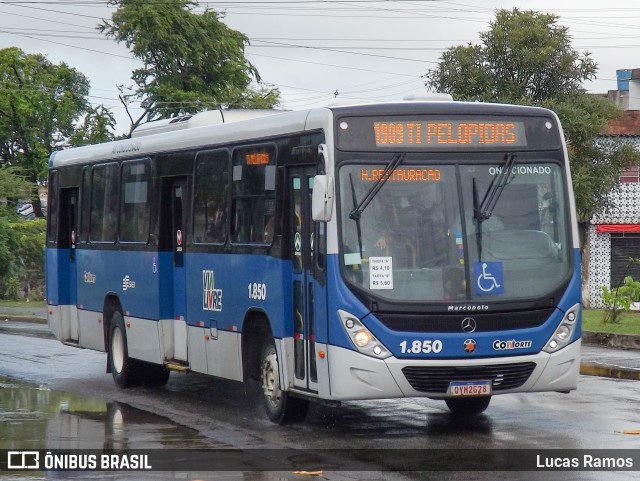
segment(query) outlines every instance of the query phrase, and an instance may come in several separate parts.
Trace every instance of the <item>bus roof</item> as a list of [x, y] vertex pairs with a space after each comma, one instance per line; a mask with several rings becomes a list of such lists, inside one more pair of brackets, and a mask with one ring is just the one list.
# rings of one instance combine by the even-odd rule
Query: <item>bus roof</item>
[[[259, 114], [255, 118], [223, 122], [210, 112], [194, 115], [188, 121], [196, 120], [194, 128], [180, 128], [188, 122], [182, 122], [178, 128], [167, 128], [167, 122], [160, 121], [158, 128], [145, 126], [143, 135], [136, 135], [128, 139], [68, 149], [52, 153], [49, 162], [49, 168], [55, 168], [59, 166], [119, 159], [133, 156], [143, 156], [161, 152], [245, 140], [249, 138], [264, 138], [288, 132], [304, 131], [309, 110], [288, 112], [273, 110]], [[206, 121], [202, 122], [203, 116]]]
[[469, 102], [411, 100], [391, 103], [366, 103], [325, 107], [299, 111], [260, 110], [256, 111], [209, 111], [178, 119], [172, 119], [144, 124], [128, 139], [57, 151], [50, 156], [49, 167], [53, 168], [68, 165], [97, 162], [142, 156], [168, 151], [244, 141], [248, 139], [261, 139], [293, 132], [301, 132], [308, 129], [308, 118], [321, 119], [326, 126], [332, 116], [353, 115], [359, 116], [376, 115], [430, 114], [513, 115], [537, 115], [550, 114], [548, 110], [536, 107]]

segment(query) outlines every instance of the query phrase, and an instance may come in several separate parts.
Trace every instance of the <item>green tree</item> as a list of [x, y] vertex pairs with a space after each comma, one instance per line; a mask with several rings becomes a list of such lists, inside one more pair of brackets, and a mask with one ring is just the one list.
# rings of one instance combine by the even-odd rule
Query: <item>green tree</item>
[[[31, 191], [31, 185], [27, 179], [20, 175], [18, 168], [9, 166], [4, 167], [0, 167], [0, 200], [15, 199], [28, 196]], [[2, 209], [0, 206], [0, 217], [7, 217], [7, 214], [3, 215]]]
[[27, 54], [15, 47], [0, 49], [0, 83], [2, 90], [0, 97], [0, 166], [17, 166], [33, 185], [31, 196], [37, 217], [42, 215], [37, 186], [46, 181], [48, 160], [51, 153], [62, 146], [75, 131], [75, 123], [88, 109], [87, 97], [89, 90], [89, 83], [85, 76], [64, 63], [55, 66], [41, 54]]
[[608, 209], [610, 205], [609, 193], [618, 183], [621, 168], [640, 162], [640, 154], [624, 142], [603, 142], [597, 139], [610, 119], [621, 115], [621, 111], [605, 99], [586, 94], [582, 88], [582, 82], [596, 78], [597, 66], [588, 53], [580, 54], [571, 47], [571, 40], [567, 28], [557, 23], [558, 16], [514, 9], [498, 11], [488, 31], [480, 33], [481, 45], [455, 46], [444, 52], [437, 67], [427, 73], [427, 86], [431, 89], [452, 94], [456, 99], [478, 101], [507, 102], [541, 105], [555, 110], [561, 120], [568, 144], [578, 216], [582, 223], [588, 223], [594, 213]]
[[18, 297], [19, 291], [34, 292], [36, 298], [44, 298], [44, 252], [46, 223], [45, 219], [12, 222], [0, 216], [0, 297], [14, 299]]
[[262, 84], [260, 84], [257, 89], [252, 88], [248, 89], [241, 93], [235, 98], [228, 101], [225, 106], [230, 109], [267, 109], [272, 108], [279, 104], [280, 98], [280, 93], [278, 88], [269, 88]]
[[141, 68], [134, 70], [132, 78], [135, 84], [132, 94], [120, 96], [126, 107], [130, 99], [140, 100], [145, 112], [136, 120], [131, 116], [131, 131], [144, 120], [172, 117], [235, 104], [245, 107], [252, 98], [272, 106], [278, 103], [277, 89], [266, 97], [259, 91], [252, 89], [252, 82], [261, 80], [257, 70], [245, 57], [244, 49], [248, 42], [247, 36], [228, 27], [221, 21], [218, 13], [208, 9], [197, 13], [198, 2], [190, 0], [169, 0], [161, 2], [149, 2], [145, 0], [110, 0], [109, 4], [118, 8], [110, 20], [105, 21], [97, 28], [108, 37], [124, 43], [143, 64]]
[[105, 142], [116, 139], [113, 133], [115, 131], [116, 123], [114, 116], [108, 109], [101, 105], [95, 108], [88, 106], [88, 111], [81, 126], [74, 133], [69, 140], [69, 144], [74, 147]]
[[443, 53], [438, 67], [427, 74], [427, 86], [454, 94], [460, 99], [469, 100], [515, 102], [522, 101], [537, 102], [550, 98], [580, 92], [583, 81], [595, 79], [597, 66], [588, 53], [582, 55], [573, 49], [567, 28], [557, 24], [557, 16], [538, 12], [514, 10], [499, 10], [488, 31], [480, 33], [481, 44], [452, 47]]
[[564, 131], [567, 138], [576, 207], [579, 221], [584, 224], [588, 223], [594, 214], [607, 211], [612, 207], [610, 194], [613, 189], [619, 185], [620, 173], [623, 168], [640, 163], [640, 153], [630, 144], [619, 140], [604, 138], [598, 138], [605, 129], [609, 120], [621, 116], [622, 112], [612, 103], [603, 98], [582, 93], [578, 93], [564, 98], [553, 98], [543, 101], [540, 105], [555, 110], [562, 122]]

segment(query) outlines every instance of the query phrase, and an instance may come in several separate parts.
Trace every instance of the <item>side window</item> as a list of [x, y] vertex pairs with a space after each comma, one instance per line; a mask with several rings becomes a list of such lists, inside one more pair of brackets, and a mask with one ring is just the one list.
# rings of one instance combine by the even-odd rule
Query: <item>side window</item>
[[88, 242], [89, 238], [89, 221], [90, 217], [91, 193], [91, 167], [84, 167], [82, 175], [81, 207], [80, 224], [80, 242]]
[[47, 238], [48, 242], [55, 242], [57, 238], [59, 202], [59, 175], [57, 171], [53, 171], [50, 176], [48, 191], [48, 207], [49, 211], [48, 216], [49, 221], [48, 225]]
[[251, 243], [270, 244], [273, 240], [275, 221], [275, 185], [276, 181], [275, 148], [271, 146], [259, 146], [251, 148], [245, 148], [236, 150], [233, 155], [233, 169], [232, 212], [231, 237], [233, 243]]
[[138, 242], [147, 243], [149, 232], [150, 209], [149, 202], [150, 172], [150, 167], [148, 161], [125, 162], [122, 167], [121, 195], [120, 212], [120, 224], [119, 239], [123, 242]]
[[227, 195], [229, 156], [227, 151], [199, 152], [196, 161], [194, 209], [194, 239], [196, 243], [224, 243], [226, 239], [227, 201]]
[[90, 240], [96, 242], [115, 242], [117, 230], [118, 198], [117, 173], [117, 164], [109, 164], [95, 167], [92, 169], [92, 183], [90, 217]]

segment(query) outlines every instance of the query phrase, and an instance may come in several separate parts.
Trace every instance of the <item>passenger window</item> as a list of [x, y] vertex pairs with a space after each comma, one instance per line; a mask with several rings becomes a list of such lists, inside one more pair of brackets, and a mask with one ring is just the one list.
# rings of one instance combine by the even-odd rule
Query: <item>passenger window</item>
[[110, 164], [106, 165], [93, 167], [92, 178], [91, 205], [90, 218], [90, 239], [95, 242], [115, 242], [117, 230], [118, 198], [117, 173], [117, 164]]
[[125, 162], [122, 168], [122, 183], [119, 239], [123, 242], [139, 242], [146, 243], [148, 239], [150, 212], [149, 201], [150, 167], [147, 161]]
[[57, 171], [53, 171], [50, 176], [48, 198], [48, 207], [49, 211], [48, 215], [49, 221], [47, 238], [49, 242], [55, 242], [57, 238], [58, 221], [59, 189], [59, 175]]
[[84, 167], [82, 175], [82, 184], [80, 208], [80, 224], [79, 237], [80, 241], [85, 243], [89, 241], [89, 224], [91, 200], [90, 193], [91, 195], [91, 167]]
[[233, 161], [233, 193], [232, 242], [237, 243], [252, 243], [269, 244], [273, 241], [275, 225], [275, 188], [276, 180], [275, 149], [271, 146], [261, 146], [248, 149], [239, 149], [234, 152]]
[[194, 209], [194, 238], [196, 243], [224, 243], [226, 239], [227, 207], [228, 164], [229, 158], [227, 151], [217, 151], [215, 152], [203, 152], [198, 154], [196, 164]]

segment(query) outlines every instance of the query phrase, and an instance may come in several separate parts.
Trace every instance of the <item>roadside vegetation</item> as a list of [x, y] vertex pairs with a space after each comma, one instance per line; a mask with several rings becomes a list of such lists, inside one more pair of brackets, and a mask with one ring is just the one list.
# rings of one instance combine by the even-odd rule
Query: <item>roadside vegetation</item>
[[[257, 70], [245, 57], [244, 50], [250, 41], [247, 36], [226, 26], [222, 20], [223, 14], [191, 0], [160, 2], [108, 0], [115, 10], [110, 19], [103, 20], [95, 27], [107, 38], [124, 44], [143, 65], [132, 73], [133, 87], [120, 87], [120, 99], [130, 116], [131, 123], [123, 134], [117, 135], [114, 117], [110, 107], [93, 104], [89, 96], [90, 84], [86, 76], [65, 62], [53, 63], [45, 55], [25, 52], [16, 47], [0, 48], [0, 78], [3, 84], [0, 99], [0, 299], [25, 299], [42, 302], [44, 298], [44, 249], [46, 222], [43, 189], [48, 183], [48, 160], [53, 152], [66, 148], [109, 141], [129, 136], [131, 131], [142, 122], [168, 118], [221, 108], [273, 108], [279, 104], [279, 90], [262, 84]], [[129, 107], [140, 102], [144, 112], [134, 120]]]
[[28, 302], [24, 300], [0, 300], [0, 313], [2, 313], [4, 308], [17, 308], [40, 309], [46, 307], [46, 303], [42, 300], [30, 301]]
[[603, 309], [585, 309], [583, 312], [583, 331], [601, 332], [608, 333], [621, 334], [640, 335], [640, 311], [625, 311], [620, 314], [616, 323], [604, 322], [606, 311]]

